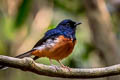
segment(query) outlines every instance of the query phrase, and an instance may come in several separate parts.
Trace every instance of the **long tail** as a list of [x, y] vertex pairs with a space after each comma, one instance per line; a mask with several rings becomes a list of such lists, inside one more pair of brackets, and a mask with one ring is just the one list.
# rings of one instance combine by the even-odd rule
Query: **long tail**
[[[15, 57], [16, 58], [21, 58], [33, 56], [31, 54], [31, 52], [35, 50], [31, 50], [27, 52], [26, 52]], [[0, 65], [0, 69], [2, 69], [3, 70], [9, 68], [3, 65]]]

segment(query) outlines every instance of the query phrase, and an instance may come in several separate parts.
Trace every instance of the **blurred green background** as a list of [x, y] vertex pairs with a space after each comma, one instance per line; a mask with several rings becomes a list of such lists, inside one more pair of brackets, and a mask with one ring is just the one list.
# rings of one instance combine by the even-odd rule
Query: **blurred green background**
[[[46, 31], [55, 27], [58, 23], [64, 19], [71, 19], [82, 23], [77, 29], [76, 38], [77, 36], [77, 43], [72, 54], [68, 57], [62, 61], [64, 65], [74, 68], [85, 68], [102, 67], [114, 64], [120, 63], [119, 61], [120, 57], [118, 56], [119, 54], [119, 50], [120, 28], [120, 0], [0, 0], [0, 55], [15, 56], [19, 54], [23, 53], [31, 49], [38, 40], [43, 36]], [[42, 76], [29, 72], [27, 72], [12, 68], [10, 68], [6, 70], [0, 70], [0, 80], [47, 80], [45, 79], [54, 80], [63, 80], [63, 78], [56, 78], [52, 77]], [[46, 58], [40, 58], [40, 59], [35, 62], [37, 62], [43, 64], [50, 65], [49, 60]], [[116, 79], [116, 77], [103, 78], [97, 79], [95, 80], [120, 80], [119, 75]], [[53, 63], [59, 66], [59, 65], [56, 61], [52, 61], [55, 62]], [[115, 60], [113, 62], [113, 59], [117, 59]], [[71, 80], [69, 79], [64, 79], [67, 80]]]

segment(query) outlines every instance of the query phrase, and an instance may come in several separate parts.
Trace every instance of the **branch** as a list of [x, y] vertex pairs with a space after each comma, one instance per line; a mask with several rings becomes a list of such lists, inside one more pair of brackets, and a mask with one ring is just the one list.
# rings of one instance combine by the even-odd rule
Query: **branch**
[[29, 71], [40, 75], [44, 75], [54, 77], [69, 78], [95, 78], [106, 77], [115, 75], [119, 75], [120, 73], [120, 64], [108, 67], [101, 68], [85, 69], [75, 69], [71, 68], [70, 71], [66, 69], [59, 67], [56, 69], [55, 67], [51, 66], [49, 66], [41, 64], [36, 63], [30, 58], [26, 58], [28, 57], [21, 59], [11, 57], [5, 56], [0, 55], [0, 65], [4, 65], [6, 66], [15, 68], [20, 69], [24, 71]]

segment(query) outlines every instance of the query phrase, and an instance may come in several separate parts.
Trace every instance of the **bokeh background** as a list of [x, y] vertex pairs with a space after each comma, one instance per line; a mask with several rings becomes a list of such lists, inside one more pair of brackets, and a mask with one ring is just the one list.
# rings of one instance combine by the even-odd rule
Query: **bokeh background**
[[[0, 0], [0, 55], [15, 56], [25, 52], [31, 49], [38, 40], [43, 36], [46, 31], [55, 27], [58, 23], [64, 19], [71, 19], [78, 22], [82, 22], [82, 24], [81, 25], [77, 27], [77, 31], [76, 35], [77, 39], [77, 43], [72, 54], [68, 57], [62, 61], [65, 65], [74, 68], [89, 68], [102, 67], [109, 66], [111, 65], [120, 63], [120, 54], [119, 50], [120, 38], [120, 0]], [[29, 72], [27, 72], [12, 68], [10, 68], [6, 70], [0, 70], [0, 80], [48, 80], [46, 79], [53, 80], [70, 80], [72, 79], [67, 79], [51, 77], [43, 76], [39, 75]], [[120, 76], [113, 76], [115, 77], [110, 77], [94, 79], [87, 79], [90, 80], [120, 80]], [[37, 62], [43, 64], [50, 65], [49, 60], [46, 58], [40, 58], [40, 59], [35, 62]], [[53, 61], [55, 65], [60, 65], [55, 61]]]

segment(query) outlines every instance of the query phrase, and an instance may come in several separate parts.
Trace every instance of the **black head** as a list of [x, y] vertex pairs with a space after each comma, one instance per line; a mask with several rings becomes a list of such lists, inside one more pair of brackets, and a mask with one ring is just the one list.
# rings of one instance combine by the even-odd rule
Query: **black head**
[[78, 23], [69, 19], [66, 19], [62, 21], [58, 24], [58, 27], [61, 26], [67, 27], [76, 28], [77, 25], [81, 24], [81, 22]]

